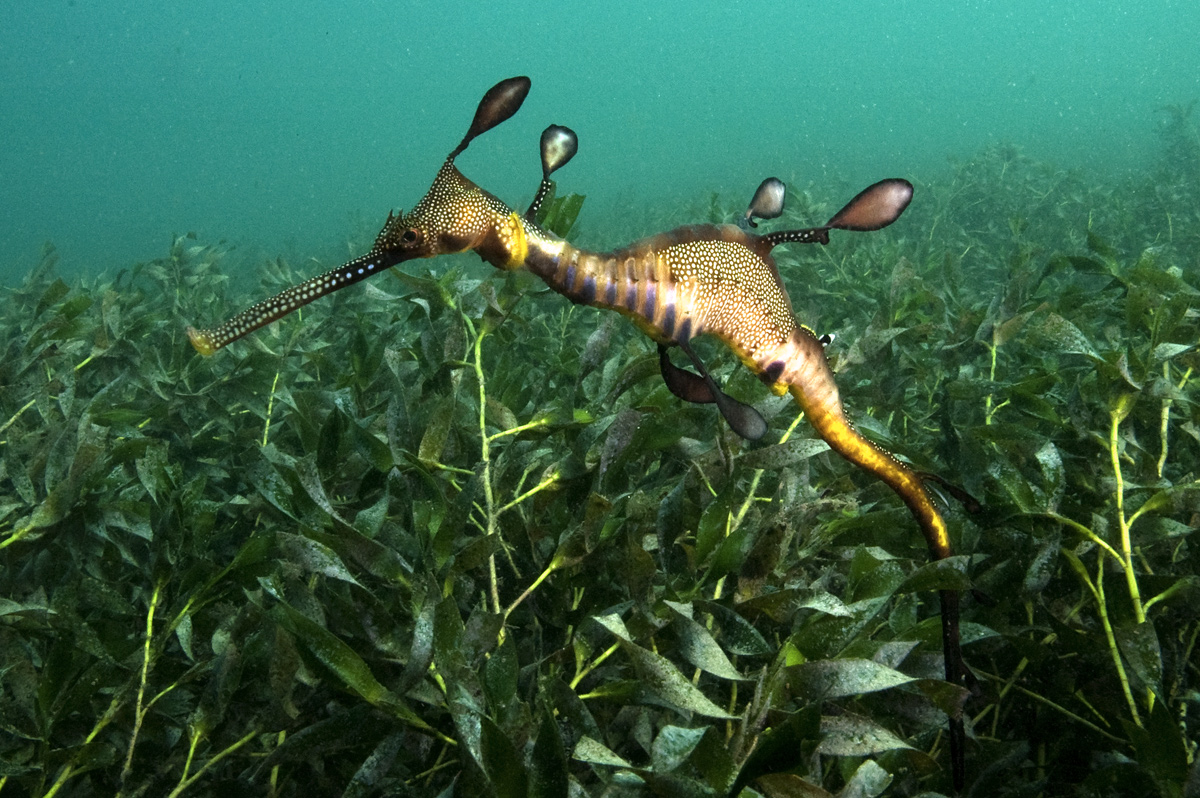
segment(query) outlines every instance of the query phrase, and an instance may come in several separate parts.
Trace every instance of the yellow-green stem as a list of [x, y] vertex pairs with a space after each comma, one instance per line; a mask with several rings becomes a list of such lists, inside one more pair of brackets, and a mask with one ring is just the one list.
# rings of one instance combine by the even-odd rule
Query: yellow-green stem
[[610, 656], [618, 650], [620, 644], [618, 642], [613, 644], [599, 656], [588, 665], [578, 672], [569, 685], [574, 690], [580, 682], [597, 667], [605, 661]]
[[155, 583], [151, 596], [146, 618], [143, 652], [143, 661], [135, 706], [134, 725], [121, 775], [122, 785], [132, 770], [132, 760], [136, 744], [147, 709], [143, 706], [150, 665], [152, 657], [153, 629], [153, 621], [161, 593], [162, 583]]
[[[81, 753], [114, 718], [122, 703], [121, 691], [113, 697], [103, 716], [98, 720], [93, 729], [85, 739], [84, 745], [80, 749]], [[62, 767], [54, 783], [48, 791], [44, 793], [43, 798], [53, 798], [67, 781], [77, 772], [74, 758]]]
[[1136, 621], [1140, 624], [1145, 622], [1145, 614], [1138, 584], [1133, 566], [1130, 524], [1124, 512], [1124, 487], [1119, 455], [1118, 436], [1120, 423], [1129, 409], [1124, 402], [1110, 412], [1110, 436], [1109, 441], [1110, 455], [1116, 484], [1115, 491], [1118, 524], [1121, 538], [1121, 563], [1134, 609]]
[[187, 769], [192, 760], [196, 744], [201, 735], [194, 735], [183, 777], [178, 785], [169, 793], [168, 798], [175, 798], [202, 777], [205, 772], [229, 755], [233, 753], [251, 740], [258, 734], [258, 730], [252, 730], [237, 741], [210, 759], [191, 777], [187, 778]]
[[[479, 394], [479, 427], [481, 443], [481, 458], [483, 466], [482, 479], [485, 497], [486, 535], [490, 537], [497, 533], [495, 503], [491, 480], [490, 440], [486, 430], [486, 388], [484, 372], [482, 366], [482, 343], [487, 330], [476, 330], [469, 317], [463, 313], [462, 317], [474, 340], [473, 349], [473, 365], [477, 381]], [[495, 554], [489, 555], [489, 592], [493, 612], [497, 614], [501, 612]]]
[[1098, 613], [1105, 633], [1111, 656], [1113, 660], [1123, 692], [1131, 713], [1132, 718], [1137, 726], [1142, 727], [1140, 714], [1133, 696], [1127, 674], [1124, 667], [1122, 658], [1108, 614], [1104, 586], [1103, 573], [1105, 556], [1102, 551], [1098, 557], [1097, 574], [1095, 582], [1095, 592], [1098, 603]]
[[262, 446], [264, 447], [268, 444], [269, 432], [271, 422], [275, 395], [281, 372], [277, 371], [273, 381], [266, 411], [266, 416], [262, 440]]

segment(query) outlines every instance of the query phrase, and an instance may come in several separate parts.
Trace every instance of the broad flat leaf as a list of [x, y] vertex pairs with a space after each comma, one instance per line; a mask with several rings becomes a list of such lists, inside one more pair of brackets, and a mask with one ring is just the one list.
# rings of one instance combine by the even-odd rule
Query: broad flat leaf
[[865, 362], [894, 340], [899, 335], [906, 332], [908, 328], [889, 328], [887, 329], [868, 329], [865, 334], [857, 339], [839, 363], [840, 368]]
[[350, 526], [338, 513], [327, 496], [321, 481], [314, 455], [308, 455], [303, 458], [297, 460], [294, 467], [297, 478], [306, 493], [324, 512], [344, 525]]
[[721, 492], [704, 510], [701, 515], [696, 534], [696, 545], [695, 554], [697, 562], [704, 563], [713, 551], [724, 541], [730, 518], [730, 509], [734, 500], [735, 485], [731, 483], [729, 487]]
[[915, 679], [872, 660], [860, 659], [836, 659], [809, 662], [788, 668], [788, 684], [811, 701], [820, 701], [884, 690], [914, 681]]
[[345, 527], [334, 533], [307, 531], [304, 537], [322, 544], [344, 558], [349, 558], [375, 576], [407, 587], [410, 583], [409, 576], [412, 572], [412, 568], [407, 561], [392, 549], [363, 535], [353, 528]]
[[291, 503], [291, 492], [285, 481], [281, 478], [272, 465], [264, 461], [259, 461], [252, 466], [247, 475], [248, 482], [256, 488], [258, 493], [269, 503], [292, 520], [297, 520], [292, 510]]
[[1085, 335], [1072, 323], [1056, 313], [1049, 312], [1044, 317], [1032, 319], [1027, 328], [1027, 335], [1051, 347], [1059, 353], [1080, 354], [1099, 360], [1099, 355]]
[[447, 397], [436, 406], [427, 422], [424, 434], [419, 445], [418, 458], [423, 465], [433, 466], [441, 462], [442, 453], [451, 428], [454, 413], [455, 403], [452, 397]]
[[1194, 345], [1186, 344], [1161, 343], [1152, 351], [1153, 360], [1157, 363], [1167, 360], [1193, 348]]
[[726, 712], [707, 698], [688, 678], [684, 677], [670, 660], [634, 644], [622, 641], [622, 647], [630, 657], [644, 686], [663, 700], [676, 707], [710, 717], [724, 719], [733, 719], [739, 717]]
[[633, 642], [628, 630], [620, 616], [611, 613], [600, 616], [595, 616], [593, 619], [623, 641], [628, 642]]
[[821, 754], [841, 756], [866, 756], [896, 749], [908, 749], [913, 747], [885, 728], [866, 718], [852, 715], [822, 717], [821, 722], [822, 739], [816, 750]]
[[1032, 596], [1040, 593], [1049, 583], [1055, 572], [1061, 547], [1061, 531], [1055, 530], [1040, 546], [1025, 575], [1022, 588], [1023, 594]]
[[385, 781], [397, 754], [402, 748], [405, 737], [399, 732], [384, 737], [359, 767], [347, 785], [342, 798], [364, 798], [375, 792], [375, 787]]
[[662, 728], [654, 741], [651, 751], [651, 759], [654, 771], [660, 773], [673, 771], [688, 759], [706, 733], [706, 728], [686, 728], [668, 725]]
[[686, 615], [672, 602], [665, 602], [677, 613], [673, 626], [679, 635], [680, 652], [691, 664], [717, 677], [729, 680], [747, 680], [735, 668], [707, 629], [696, 621]]
[[428, 599], [417, 616], [413, 626], [413, 640], [409, 650], [409, 658], [396, 690], [402, 694], [406, 692], [424, 678], [433, 659], [434, 645], [434, 620], [438, 603]]
[[721, 644], [724, 650], [743, 656], [759, 656], [771, 654], [774, 649], [754, 626], [736, 612], [715, 602], [699, 601], [698, 606], [713, 615], [720, 629]]
[[337, 553], [324, 544], [303, 536], [280, 532], [276, 537], [278, 545], [289, 561], [296, 563], [308, 571], [317, 573], [362, 587], [349, 571]]
[[1187, 746], [1172, 711], [1165, 701], [1159, 700], [1145, 722], [1145, 728], [1140, 728], [1127, 719], [1121, 721], [1135, 748], [1138, 761], [1161, 787], [1163, 795], [1189, 794], [1180, 789], [1188, 778]]
[[1162, 697], [1162, 658], [1160, 646], [1153, 623], [1148, 621], [1130, 625], [1120, 624], [1113, 631], [1122, 654], [1138, 678], [1158, 696]]
[[739, 457], [738, 462], [741, 466], [758, 469], [777, 470], [793, 466], [816, 455], [829, 450], [829, 446], [825, 441], [818, 438], [793, 438], [785, 443], [772, 445], [750, 451]]
[[271, 615], [286, 629], [320, 662], [340, 678], [342, 682], [372, 704], [380, 702], [387, 691], [376, 679], [367, 664], [342, 640], [303, 614], [281, 601], [271, 609]]
[[760, 776], [754, 782], [755, 786], [768, 798], [833, 798], [832, 794], [828, 792], [819, 786], [807, 781], [796, 775], [788, 773], [773, 773]]
[[519, 755], [508, 735], [487, 716], [481, 716], [479, 720], [481, 733], [480, 746], [483, 767], [498, 798], [527, 798], [528, 792], [526, 773], [522, 763], [523, 757]]
[[552, 713], [546, 710], [542, 715], [530, 759], [529, 780], [529, 798], [559, 798], [568, 794], [569, 784], [568, 764], [564, 748], [557, 724]]
[[682, 709], [710, 717], [728, 719], [738, 717], [727, 713], [707, 698], [690, 680], [683, 676], [671, 661], [639, 646], [631, 641], [628, 631], [618, 616], [610, 614], [594, 618], [620, 639], [621, 646], [630, 657], [644, 687], [669, 704]]
[[860, 765], [851, 779], [839, 793], [837, 798], [874, 798], [883, 793], [892, 781], [892, 775], [874, 761], [869, 759]]
[[242, 672], [242, 663], [239, 647], [231, 641], [225, 647], [216, 658], [208, 681], [200, 697], [199, 704], [189, 719], [189, 725], [197, 730], [200, 734], [205, 735], [218, 726], [223, 719], [230, 700], [240, 684]]
[[620, 767], [632, 767], [630, 763], [600, 743], [588, 736], [582, 736], [577, 744], [572, 756], [576, 760], [590, 763]]
[[850, 617], [854, 614], [841, 599], [827, 592], [819, 591], [807, 596], [800, 601], [798, 607], [817, 610], [826, 614], [838, 617]]
[[483, 683], [491, 706], [494, 712], [510, 703], [516, 695], [519, 664], [513, 640], [510, 635], [491, 655], [484, 666]]
[[965, 571], [970, 559], [968, 555], [957, 555], [924, 564], [909, 574], [895, 590], [896, 593], [905, 593], [938, 590], [969, 590], [972, 584]]
[[370, 703], [390, 711], [399, 718], [421, 728], [428, 728], [427, 724], [399, 699], [391, 694], [374, 676], [366, 662], [360, 657], [342, 640], [309, 618], [283, 602], [278, 602], [270, 611], [270, 616], [291, 633], [310, 654], [340, 679], [344, 684]]

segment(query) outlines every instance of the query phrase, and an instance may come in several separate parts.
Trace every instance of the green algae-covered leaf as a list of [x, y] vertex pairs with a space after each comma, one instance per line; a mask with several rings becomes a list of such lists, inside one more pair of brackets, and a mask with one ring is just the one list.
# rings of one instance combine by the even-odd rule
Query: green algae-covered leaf
[[761, 734], [755, 748], [743, 763], [730, 793], [735, 795], [738, 789], [762, 775], [780, 772], [795, 768], [799, 754], [807, 756], [814, 750], [820, 734], [821, 717], [819, 705], [813, 704], [797, 712], [776, 712]]
[[320, 542], [303, 536], [277, 532], [276, 540], [281, 550], [289, 560], [299, 565], [306, 570], [363, 587], [349, 571], [342, 560], [334, 550]]
[[1026, 329], [1026, 334], [1037, 343], [1047, 346], [1059, 353], [1084, 355], [1099, 360], [1099, 355], [1089, 340], [1078, 327], [1063, 317], [1055, 313], [1048, 313], [1043, 316], [1032, 319]]
[[651, 752], [651, 759], [654, 771], [658, 773], [666, 773], [674, 770], [687, 761], [706, 733], [706, 728], [686, 728], [670, 725], [662, 727], [654, 740]]
[[342, 798], [364, 798], [374, 793], [375, 785], [379, 784], [387, 779], [389, 770], [393, 767], [396, 757], [404, 743], [404, 736], [398, 733], [384, 736], [355, 772], [342, 795]]
[[316, 458], [312, 454], [294, 461], [294, 472], [298, 481], [305, 492], [313, 502], [331, 517], [349, 526], [334, 508], [326, 493], [318, 470]]
[[1154, 691], [1156, 695], [1162, 696], [1162, 681], [1163, 669], [1162, 654], [1157, 634], [1154, 626], [1150, 621], [1139, 623], [1117, 625], [1114, 634], [1122, 654], [1132, 670], [1145, 686]]
[[452, 424], [455, 404], [450, 398], [437, 404], [434, 408], [426, 427], [419, 446], [418, 457], [421, 463], [427, 466], [434, 466], [440, 463], [442, 455]]
[[271, 610], [272, 617], [284, 628], [291, 633], [314, 658], [338, 677], [340, 681], [372, 704], [379, 704], [388, 691], [377, 680], [368, 665], [342, 640], [306, 616], [283, 602], [279, 602]]
[[189, 726], [202, 735], [207, 735], [222, 722], [234, 692], [239, 687], [242, 675], [242, 659], [239, 647], [230, 641], [216, 658], [209, 680], [202, 693], [196, 710], [189, 719]]
[[508, 735], [487, 716], [480, 716], [480, 753], [483, 767], [497, 798], [527, 798], [528, 794], [527, 774], [522, 763], [523, 759], [514, 746]]
[[726, 539], [731, 519], [731, 508], [735, 500], [733, 486], [719, 494], [706, 508], [701, 515], [696, 534], [696, 557], [698, 562], [705, 562], [708, 558], [722, 543]]
[[891, 783], [893, 778], [891, 774], [873, 760], [868, 759], [859, 766], [847, 784], [839, 793], [839, 798], [875, 798], [883, 793]]
[[816, 749], [818, 753], [839, 756], [867, 756], [897, 749], [908, 749], [912, 747], [893, 733], [868, 718], [850, 714], [839, 716], [827, 716], [821, 718], [821, 730], [822, 738]]
[[312, 531], [306, 532], [305, 538], [322, 545], [342, 558], [351, 560], [375, 576], [408, 587], [413, 568], [402, 556], [392, 549], [361, 534], [348, 526], [335, 533], [327, 533]]
[[759, 776], [754, 782], [755, 786], [759, 789], [766, 798], [833, 798], [833, 794], [813, 783], [791, 773], [772, 773]]
[[247, 480], [256, 488], [257, 492], [273, 506], [288, 517], [297, 520], [293, 514], [291, 491], [287, 484], [269, 463], [260, 461], [251, 466], [246, 476]]
[[748, 656], [760, 656], [769, 654], [774, 650], [759, 631], [748, 621], [735, 611], [715, 602], [699, 601], [696, 606], [712, 614], [720, 631], [720, 644], [723, 649], [733, 654]]
[[599, 742], [588, 736], [583, 736], [577, 743], [571, 757], [581, 762], [619, 767], [631, 767], [630, 763]]
[[870, 329], [862, 336], [854, 341], [849, 350], [839, 365], [845, 366], [864, 363], [893, 341], [898, 336], [906, 332], [909, 328], [895, 327], [884, 329]]
[[818, 454], [829, 450], [829, 446], [825, 441], [818, 438], [794, 438], [784, 443], [767, 446], [744, 453], [739, 459], [739, 463], [744, 467], [776, 470], [791, 467]]
[[644, 686], [663, 700], [678, 708], [713, 718], [727, 719], [737, 717], [726, 712], [711, 701], [687, 678], [683, 676], [675, 665], [668, 659], [631, 643], [622, 642], [622, 647], [630, 657]]
[[838, 617], [853, 617], [853, 611], [839, 598], [825, 591], [815, 591], [800, 599], [798, 606], [803, 608], [816, 610], [826, 614]]
[[1022, 586], [1023, 592], [1029, 595], [1034, 595], [1044, 590], [1049, 583], [1057, 567], [1058, 559], [1061, 547], [1061, 532], [1056, 531], [1045, 540], [1038, 548], [1026, 572]]
[[668, 659], [645, 649], [632, 642], [628, 630], [618, 616], [610, 614], [594, 618], [620, 639], [622, 648], [631, 659], [643, 686], [667, 703], [678, 708], [714, 718], [731, 718], [737, 716], [730, 715], [709, 700], [690, 680], [683, 676], [675, 665]]
[[971, 582], [965, 571], [971, 559], [963, 554], [934, 561], [921, 566], [907, 576], [901, 584], [895, 589], [895, 593], [905, 593], [938, 590], [954, 590], [961, 591], [970, 589]]
[[[1138, 762], [1152, 777], [1159, 786], [1163, 795], [1189, 795], [1187, 791], [1182, 789], [1185, 782], [1189, 781], [1187, 744], [1181, 734], [1179, 725], [1172, 715], [1165, 701], [1156, 701], [1143, 729], [1128, 720], [1121, 721], [1134, 744]], [[1195, 767], [1191, 776], [1195, 776]]]
[[687, 605], [678, 605], [672, 602], [665, 602], [676, 612], [676, 617], [672, 625], [679, 635], [680, 652], [692, 665], [720, 678], [730, 680], [747, 680], [736, 669], [714, 639], [711, 633], [700, 624], [686, 615], [682, 608]]
[[33, 317], [35, 318], [41, 315], [47, 309], [57, 303], [71, 291], [70, 287], [64, 282], [62, 278], [56, 278], [54, 282], [44, 290], [33, 311]]
[[537, 213], [537, 221], [543, 227], [561, 238], [568, 238], [585, 201], [585, 195], [577, 194], [570, 194], [564, 197], [558, 197], [552, 192], [543, 202]]
[[568, 794], [569, 784], [569, 775], [567, 758], [563, 742], [553, 715], [547, 711], [542, 713], [530, 758], [530, 765], [528, 774], [529, 790], [529, 798], [556, 798]]
[[873, 661], [862, 659], [835, 659], [810, 662], [788, 667], [788, 683], [792, 688], [814, 702], [884, 690], [914, 681], [911, 677]]
[[270, 611], [271, 617], [293, 635], [297, 640], [313, 657], [338, 678], [340, 682], [370, 703], [383, 709], [418, 728], [428, 728], [427, 724], [400, 699], [392, 694], [378, 681], [365, 661], [360, 657], [341, 639], [285, 603], [279, 602]]
[[483, 684], [491, 706], [497, 710], [505, 706], [516, 697], [519, 664], [514, 644], [510, 638], [506, 638], [504, 642], [494, 650], [484, 666], [484, 674]]

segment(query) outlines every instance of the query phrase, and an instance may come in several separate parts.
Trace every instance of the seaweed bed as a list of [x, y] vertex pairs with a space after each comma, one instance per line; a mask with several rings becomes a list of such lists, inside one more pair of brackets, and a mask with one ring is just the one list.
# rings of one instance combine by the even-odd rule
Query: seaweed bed
[[[52, 253], [0, 306], [0, 784], [3, 795], [467, 795], [860, 796], [950, 793], [942, 727], [964, 694], [940, 680], [936, 588], [964, 587], [964, 648], [979, 684], [967, 699], [969, 795], [1198, 795], [1200, 552], [1189, 544], [1199, 521], [1200, 141], [1184, 107], [1165, 111], [1160, 169], [1126, 185], [1099, 185], [997, 146], [953, 167], [892, 230], [783, 253], [780, 265], [802, 321], [839, 336], [831, 349], [847, 404], [864, 432], [924, 470], [953, 478], [983, 504], [974, 514], [948, 503], [959, 558], [934, 568], [905, 509], [886, 488], [831, 455], [785, 400], [772, 397], [729, 356], [706, 350], [735, 395], [758, 406], [773, 428], [760, 445], [734, 438], [712, 408], [681, 404], [662, 386], [652, 346], [616, 315], [572, 306], [525, 275], [499, 274], [468, 258], [421, 262], [316, 304], [208, 360], [190, 350], [183, 325], [213, 322], [303, 276], [281, 261], [266, 265], [259, 284], [228, 288], [220, 248], [179, 236], [167, 256], [108, 279], [58, 280]], [[794, 195], [792, 227], [824, 217], [813, 192]], [[736, 210], [715, 199], [698, 216], [727, 222]]]

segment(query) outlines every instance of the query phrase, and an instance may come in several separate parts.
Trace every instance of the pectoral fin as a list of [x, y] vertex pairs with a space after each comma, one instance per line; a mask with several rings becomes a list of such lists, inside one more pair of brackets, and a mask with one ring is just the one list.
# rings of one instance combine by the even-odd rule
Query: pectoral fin
[[669, 358], [668, 348], [660, 344], [658, 348], [661, 374], [670, 392], [678, 398], [687, 402], [699, 404], [708, 404], [716, 401], [708, 382], [702, 377], [692, 372], [674, 365]]
[[716, 403], [720, 412], [735, 433], [748, 440], [758, 440], [767, 432], [767, 423], [760, 413], [752, 407], [735, 399], [722, 391], [690, 347], [685, 344], [679, 344], [701, 374], [696, 374], [676, 366], [669, 360], [667, 347], [659, 345], [660, 367], [665, 382], [672, 393], [682, 400], [699, 404]]

